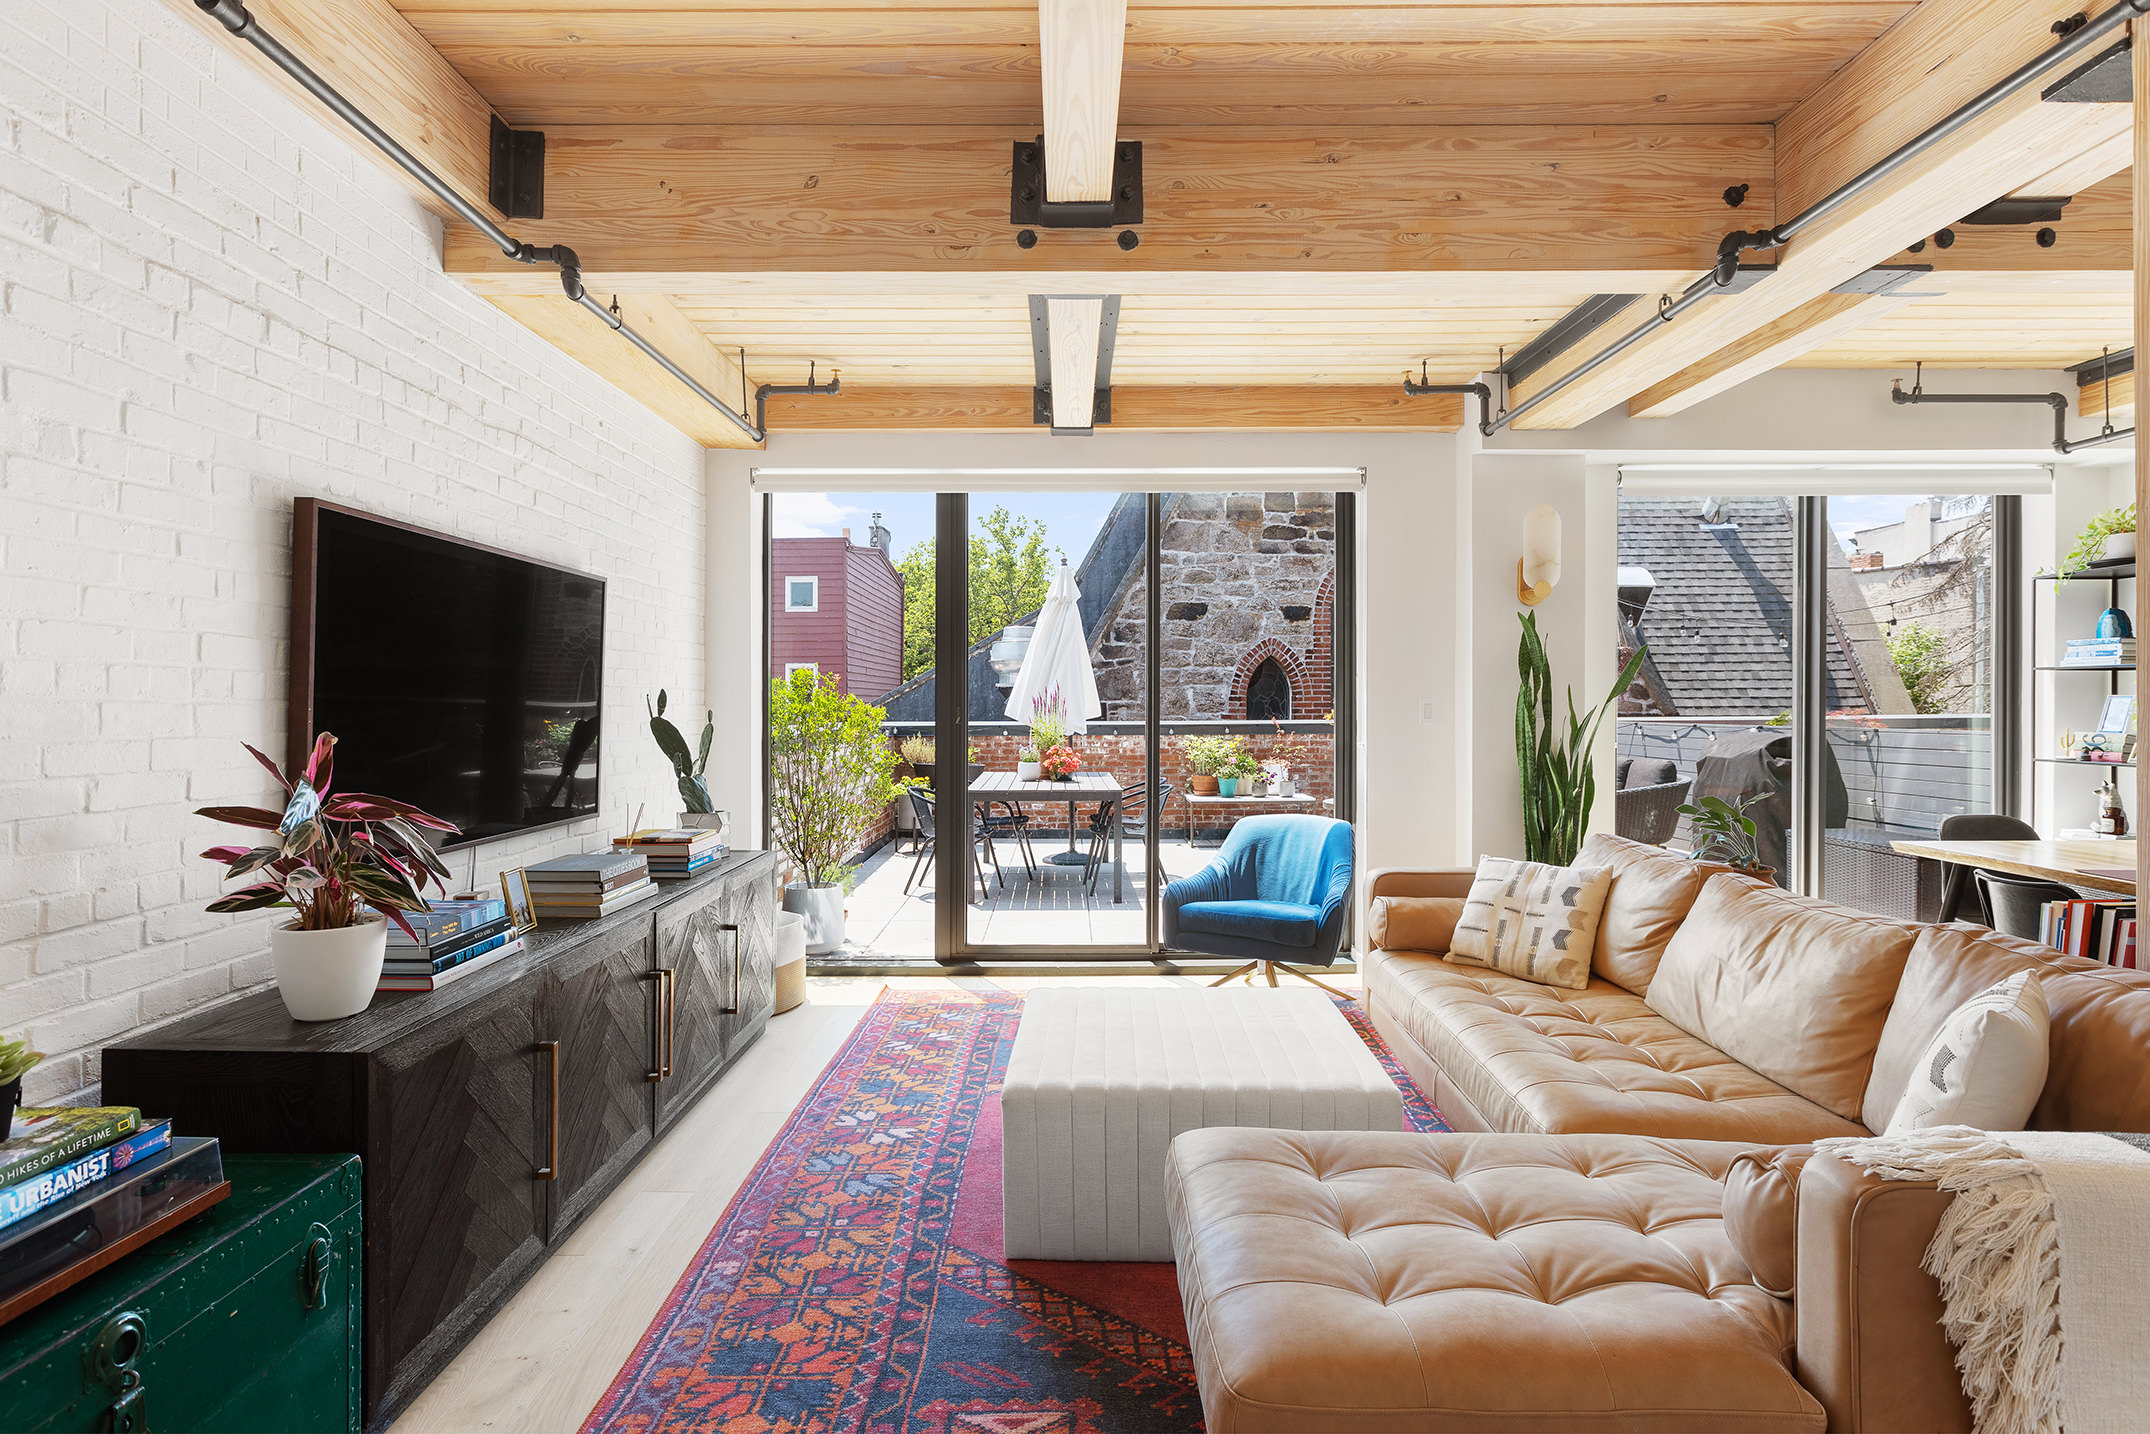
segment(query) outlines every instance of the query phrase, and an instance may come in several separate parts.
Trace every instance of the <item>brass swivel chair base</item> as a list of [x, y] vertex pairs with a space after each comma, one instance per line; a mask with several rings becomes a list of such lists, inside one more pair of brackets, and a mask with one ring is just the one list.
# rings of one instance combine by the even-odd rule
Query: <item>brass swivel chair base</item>
[[1277, 974], [1280, 970], [1340, 998], [1352, 999], [1348, 993], [1336, 989], [1308, 974], [1281, 962], [1269, 961], [1251, 961], [1216, 981], [1211, 983], [1212, 988], [1220, 986], [1246, 975], [1251, 985], [1254, 978], [1250, 973], [1260, 966], [1270, 987], [1278, 986]]

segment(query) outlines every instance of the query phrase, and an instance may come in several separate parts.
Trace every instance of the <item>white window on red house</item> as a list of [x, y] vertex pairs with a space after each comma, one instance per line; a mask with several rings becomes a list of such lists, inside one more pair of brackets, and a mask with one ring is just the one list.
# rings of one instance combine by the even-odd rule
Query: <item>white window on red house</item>
[[794, 662], [785, 664], [785, 676], [787, 680], [797, 673], [803, 671], [818, 674], [819, 670], [817, 663], [809, 662]]
[[786, 612], [814, 612], [818, 610], [818, 576], [792, 576], [785, 579]]

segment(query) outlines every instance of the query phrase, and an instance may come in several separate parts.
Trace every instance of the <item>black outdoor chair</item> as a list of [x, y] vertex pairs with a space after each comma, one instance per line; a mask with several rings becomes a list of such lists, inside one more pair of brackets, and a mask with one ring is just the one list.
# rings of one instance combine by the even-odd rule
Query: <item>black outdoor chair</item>
[[[1944, 818], [1938, 831], [1941, 841], [2038, 840], [2040, 835], [2030, 824], [2014, 817], [1990, 813], [1967, 813]], [[1966, 896], [1975, 896], [1979, 909], [1976, 917], [1991, 928], [1999, 929], [1986, 896], [1973, 880], [1973, 873], [1990, 870], [1953, 862], [1947, 864], [1938, 919], [1944, 923], [1959, 919]], [[1992, 873], [2004, 880], [2022, 880], [2004, 873]], [[2030, 934], [2036, 940], [2037, 933], [2035, 923]]]
[[1678, 806], [1686, 802], [1691, 783], [1678, 777], [1676, 764], [1665, 758], [1632, 758], [1619, 761], [1616, 771], [1615, 830], [1620, 837], [1660, 847], [1673, 837], [1679, 822]]
[[2021, 877], [1981, 868], [1974, 871], [1974, 880], [1987, 909], [1992, 915], [1992, 928], [2000, 933], [2040, 942], [2043, 906], [2048, 902], [2076, 900], [2079, 894], [2072, 888], [2039, 878]]
[[[907, 791], [921, 831], [921, 843], [903, 890], [906, 896], [926, 871], [936, 844], [935, 799], [922, 788], [914, 786]], [[982, 824], [974, 821], [969, 852], [971, 873], [978, 886], [978, 899], [982, 903], [991, 898], [980, 857], [981, 852], [993, 862], [995, 875], [1000, 877], [1003, 891], [1005, 886], [993, 847], [991, 834]]]
[[[1037, 868], [1030, 840], [1030, 818], [1021, 806], [1013, 801], [997, 800], [980, 802], [976, 805], [976, 814], [981, 827], [993, 837], [1011, 837], [1015, 840], [1029, 879], [1037, 881]], [[995, 815], [992, 809], [997, 806], [1004, 809], [1005, 815]], [[994, 864], [998, 871], [997, 856]]]
[[[1113, 821], [1118, 819], [1122, 841], [1146, 842], [1151, 815], [1148, 802], [1140, 785], [1123, 788], [1117, 802], [1101, 807], [1089, 821], [1089, 843], [1084, 875], [1086, 891], [1093, 896], [1103, 867], [1108, 860], [1113, 834]], [[1156, 780], [1156, 807], [1160, 812], [1176, 789], [1167, 779]], [[1169, 883], [1170, 879], [1164, 870], [1160, 851], [1157, 876], [1152, 883]]]

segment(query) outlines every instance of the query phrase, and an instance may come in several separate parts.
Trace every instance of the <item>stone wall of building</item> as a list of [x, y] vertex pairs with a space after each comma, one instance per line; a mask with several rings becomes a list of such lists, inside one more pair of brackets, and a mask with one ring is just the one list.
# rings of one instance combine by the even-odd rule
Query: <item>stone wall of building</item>
[[[1266, 492], [1176, 494], [1166, 512], [1161, 564], [1164, 608], [1160, 670], [1164, 718], [1245, 720], [1248, 684], [1263, 661], [1274, 659], [1290, 683], [1292, 720], [1322, 719], [1331, 709], [1333, 582], [1335, 545], [1333, 493]], [[1097, 630], [1092, 648], [1105, 720], [1140, 720], [1142, 711], [1143, 660], [1149, 598], [1145, 572], [1138, 564], [1130, 571], [1114, 604]]]

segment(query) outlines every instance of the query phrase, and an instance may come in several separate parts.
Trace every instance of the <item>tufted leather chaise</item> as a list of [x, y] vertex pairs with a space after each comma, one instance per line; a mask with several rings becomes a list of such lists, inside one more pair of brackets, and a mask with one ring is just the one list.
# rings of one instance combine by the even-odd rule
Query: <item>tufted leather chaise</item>
[[[1446, 960], [1440, 951], [1372, 949], [1363, 962], [1369, 1012], [1394, 1051], [1463, 1134], [1429, 1135], [1206, 1129], [1176, 1139], [1167, 1170], [1167, 1200], [1196, 1369], [1211, 1434], [1287, 1431], [1968, 1431], [1971, 1421], [1939, 1322], [1938, 1287], [1917, 1265], [1949, 1198], [1927, 1185], [1876, 1181], [1805, 1143], [1885, 1123], [1930, 1035], [1962, 999], [2026, 965], [2041, 970], [2053, 1012], [2052, 1065], [2035, 1128], [2150, 1130], [2150, 974], [2118, 971], [1976, 928], [1898, 923], [1805, 900], [1611, 836], [1599, 836], [1577, 860], [1617, 868], [1587, 989], [1559, 991]], [[1377, 873], [1371, 894], [1461, 897], [1472, 873]], [[1658, 966], [1692, 916], [1682, 956]], [[1704, 1024], [1747, 1060], [1693, 1034]]]

